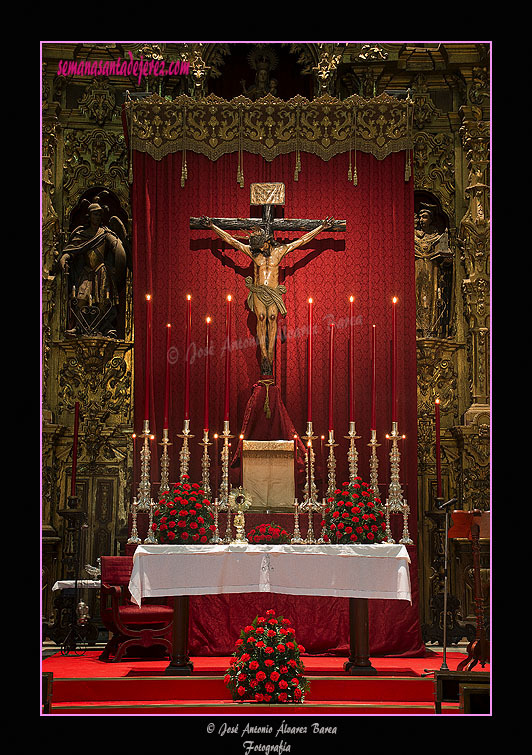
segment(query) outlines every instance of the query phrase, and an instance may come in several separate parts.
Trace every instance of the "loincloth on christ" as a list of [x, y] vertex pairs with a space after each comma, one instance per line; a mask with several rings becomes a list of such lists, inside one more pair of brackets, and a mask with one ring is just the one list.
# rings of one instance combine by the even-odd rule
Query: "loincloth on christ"
[[253, 296], [256, 295], [259, 300], [267, 307], [275, 305], [281, 315], [285, 316], [287, 312], [282, 296], [287, 290], [285, 286], [279, 284], [275, 289], [264, 284], [255, 285], [251, 276], [245, 279], [246, 285], [250, 292], [247, 299], [248, 306], [253, 313], [254, 307]]

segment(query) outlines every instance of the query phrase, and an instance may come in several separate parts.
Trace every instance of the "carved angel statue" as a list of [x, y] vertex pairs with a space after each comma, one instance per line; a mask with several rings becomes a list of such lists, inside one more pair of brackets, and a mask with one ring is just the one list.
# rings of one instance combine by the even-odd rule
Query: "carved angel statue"
[[73, 230], [59, 260], [61, 268], [68, 277], [68, 283], [72, 317], [67, 332], [70, 336], [89, 332], [117, 339], [117, 309], [119, 302], [119, 293], [126, 275], [127, 253], [127, 234], [123, 222], [115, 215], [108, 220], [108, 225], [103, 224], [104, 215], [108, 213], [108, 207], [103, 203], [109, 192], [103, 191], [91, 201], [83, 200], [81, 205], [86, 211], [86, 222]]

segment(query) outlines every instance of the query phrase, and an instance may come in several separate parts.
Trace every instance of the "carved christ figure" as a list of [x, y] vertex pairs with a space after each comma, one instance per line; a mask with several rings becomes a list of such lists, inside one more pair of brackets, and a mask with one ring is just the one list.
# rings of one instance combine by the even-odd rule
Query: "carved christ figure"
[[215, 233], [234, 248], [243, 252], [254, 261], [254, 276], [245, 278], [246, 285], [250, 291], [247, 301], [250, 310], [255, 313], [257, 320], [257, 335], [261, 357], [261, 370], [264, 375], [273, 375], [273, 368], [278, 318], [279, 314], [285, 316], [287, 312], [282, 296], [286, 291], [285, 286], [279, 284], [279, 266], [282, 259], [286, 254], [308, 243], [323, 230], [332, 226], [335, 222], [333, 218], [326, 218], [315, 228], [299, 238], [288, 243], [277, 242], [272, 235], [268, 236], [259, 228], [250, 235], [248, 245], [215, 225], [210, 218], [202, 217]]

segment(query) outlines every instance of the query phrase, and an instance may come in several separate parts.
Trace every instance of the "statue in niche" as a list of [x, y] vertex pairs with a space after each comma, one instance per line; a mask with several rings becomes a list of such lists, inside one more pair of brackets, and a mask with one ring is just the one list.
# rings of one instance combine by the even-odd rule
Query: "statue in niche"
[[122, 222], [115, 214], [108, 220], [108, 226], [103, 224], [104, 218], [109, 212], [108, 207], [103, 203], [109, 192], [103, 191], [90, 202], [86, 199], [82, 200], [81, 207], [86, 212], [85, 223], [76, 227], [71, 233], [59, 261], [63, 273], [68, 276], [69, 320], [66, 333], [71, 336], [86, 335], [99, 335], [111, 338], [118, 338], [117, 322], [120, 293], [126, 275], [127, 253], [127, 234]]
[[247, 89], [245, 80], [241, 80], [242, 89], [245, 96], [254, 101], [270, 93], [275, 96], [277, 95], [277, 80], [270, 77], [271, 72], [277, 68], [278, 60], [276, 54], [270, 46], [262, 44], [257, 44], [247, 56], [248, 61], [251, 67], [256, 70], [255, 83]]
[[415, 265], [416, 287], [416, 326], [417, 336], [421, 338], [446, 336], [446, 325], [448, 321], [449, 309], [446, 274], [452, 263], [452, 253], [449, 248], [447, 228], [442, 232], [435, 224], [437, 206], [422, 203], [415, 219]]

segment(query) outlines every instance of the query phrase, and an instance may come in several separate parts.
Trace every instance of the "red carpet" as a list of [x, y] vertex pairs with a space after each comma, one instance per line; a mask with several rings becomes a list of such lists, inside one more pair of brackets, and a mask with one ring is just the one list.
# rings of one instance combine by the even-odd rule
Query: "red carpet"
[[[223, 682], [223, 676], [229, 664], [229, 657], [193, 657], [194, 671], [190, 677], [172, 677], [163, 675], [169, 659], [145, 660], [127, 660], [117, 663], [105, 663], [98, 660], [100, 651], [88, 651], [83, 655], [62, 656], [60, 652], [42, 661], [42, 672], [53, 672], [52, 714], [133, 715], [149, 714], [162, 715], [174, 714], [207, 716], [212, 715], [338, 715], [367, 714], [400, 715], [434, 714], [434, 680], [432, 676], [423, 676], [426, 670], [439, 670], [442, 664], [442, 653], [428, 653], [426, 658], [383, 657], [370, 659], [378, 674], [370, 677], [352, 677], [342, 669], [346, 657], [316, 656], [302, 656], [311, 687], [303, 705], [270, 705], [233, 702]], [[447, 652], [447, 666], [454, 671], [464, 655], [458, 652]], [[444, 704], [442, 713], [459, 713], [458, 704]], [[478, 671], [489, 671], [489, 665], [483, 669], [478, 665]]]

